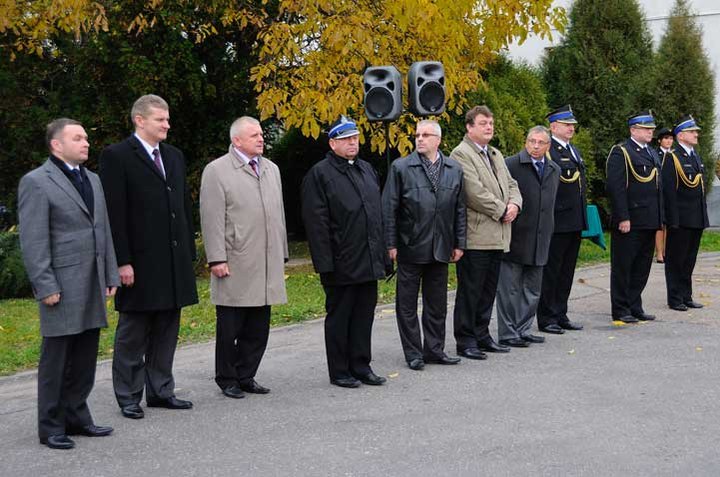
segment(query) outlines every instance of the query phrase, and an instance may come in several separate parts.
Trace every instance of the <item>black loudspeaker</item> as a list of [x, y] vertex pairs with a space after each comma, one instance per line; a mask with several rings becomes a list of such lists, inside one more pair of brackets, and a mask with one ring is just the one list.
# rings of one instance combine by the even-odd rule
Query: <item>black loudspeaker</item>
[[365, 111], [369, 121], [393, 121], [399, 118], [402, 112], [402, 79], [400, 74], [394, 66], [367, 67], [363, 77], [364, 89], [364, 99]]
[[408, 84], [409, 110], [414, 114], [418, 116], [433, 115], [438, 115], [444, 112], [445, 108], [445, 78], [443, 65], [439, 62], [427, 61], [416, 62], [411, 65], [408, 74]]

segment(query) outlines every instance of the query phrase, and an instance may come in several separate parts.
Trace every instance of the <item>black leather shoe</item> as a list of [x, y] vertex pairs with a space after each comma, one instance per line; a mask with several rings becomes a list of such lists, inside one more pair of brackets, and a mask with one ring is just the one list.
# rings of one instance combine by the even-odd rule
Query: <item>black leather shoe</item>
[[467, 349], [457, 351], [457, 354], [461, 356], [469, 359], [478, 360], [483, 360], [487, 359], [487, 355], [483, 352], [476, 348], [465, 348]]
[[59, 435], [48, 436], [47, 438], [40, 438], [40, 443], [43, 444], [52, 449], [57, 449], [66, 450], [71, 449], [75, 447], [75, 442], [64, 434]]
[[682, 304], [669, 305], [669, 308], [676, 311], [688, 311], [688, 306], [685, 304], [684, 304], [680, 303]]
[[108, 426], [98, 426], [91, 424], [92, 425], [87, 425], [80, 428], [70, 428], [66, 429], [66, 435], [80, 435], [90, 437], [101, 437], [110, 435], [113, 431], [113, 428]]
[[352, 377], [348, 378], [339, 378], [330, 380], [331, 384], [341, 387], [348, 388], [357, 388], [361, 385], [360, 381]]
[[176, 409], [178, 410], [191, 409], [193, 406], [192, 402], [186, 400], [182, 400], [173, 396], [167, 399], [153, 400], [147, 400], [147, 407], [157, 407], [169, 409]]
[[245, 397], [245, 393], [238, 385], [232, 385], [222, 389], [222, 393], [226, 396], [235, 399], [240, 399]]
[[526, 348], [530, 346], [530, 343], [520, 338], [511, 338], [513, 339], [504, 340], [500, 340], [500, 344], [507, 346], [521, 348]]
[[412, 370], [414, 370], [419, 371], [424, 369], [424, 364], [425, 366], [424, 360], [419, 358], [414, 358], [416, 359], [412, 359], [408, 364], [408, 367]]
[[461, 359], [456, 357], [450, 357], [444, 354], [440, 357], [436, 358], [425, 358], [425, 362], [430, 364], [449, 365], [455, 365], [461, 362]]
[[124, 417], [132, 419], [142, 419], [144, 416], [144, 412], [139, 404], [131, 404], [120, 408], [121, 412]]
[[540, 331], [545, 333], [556, 334], [564, 334], [564, 329], [560, 326], [556, 324], [551, 324], [544, 327], [539, 328]]
[[625, 315], [625, 316], [618, 317], [614, 317], [613, 320], [616, 321], [620, 321], [624, 323], [637, 323], [639, 320], [633, 316], [629, 315]]
[[559, 327], [563, 329], [564, 330], [572, 330], [576, 331], [583, 330], [584, 326], [584, 325], [570, 321], [566, 321], [568, 322], [563, 322], [559, 324]]
[[255, 394], [268, 394], [271, 390], [260, 385], [254, 380], [254, 379], [247, 383], [241, 383], [238, 387], [245, 392]]
[[684, 305], [688, 308], [690, 308], [699, 309], [704, 307], [704, 305], [700, 303], [699, 303], [692, 300], [684, 302]]
[[378, 386], [383, 384], [388, 380], [385, 378], [377, 375], [372, 371], [365, 375], [358, 375], [354, 377], [364, 384], [369, 385]]
[[500, 345], [491, 339], [490, 341], [478, 344], [478, 349], [484, 352], [499, 353], [506, 353], [510, 351], [510, 347]]
[[545, 338], [540, 336], [529, 334], [528, 335], [522, 336], [521, 339], [529, 343], [543, 343], [545, 342]]
[[642, 312], [644, 313], [633, 315], [636, 318], [641, 321], [651, 321], [656, 319], [657, 318], [653, 315]]

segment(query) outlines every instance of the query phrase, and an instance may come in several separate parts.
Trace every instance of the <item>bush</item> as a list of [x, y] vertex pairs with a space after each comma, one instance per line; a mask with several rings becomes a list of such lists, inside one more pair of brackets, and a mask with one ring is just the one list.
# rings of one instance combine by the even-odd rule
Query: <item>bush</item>
[[23, 264], [20, 247], [18, 233], [14, 231], [8, 231], [6, 232], [0, 232], [0, 299], [32, 297], [32, 289]]

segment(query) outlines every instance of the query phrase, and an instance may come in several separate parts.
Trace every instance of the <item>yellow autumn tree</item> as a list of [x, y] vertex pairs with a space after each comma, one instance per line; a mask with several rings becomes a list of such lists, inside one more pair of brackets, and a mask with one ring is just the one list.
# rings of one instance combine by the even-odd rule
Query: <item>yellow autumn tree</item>
[[[463, 110], [465, 93], [476, 88], [481, 80], [480, 72], [495, 54], [514, 40], [522, 41], [531, 32], [542, 37], [548, 36], [553, 27], [561, 29], [566, 19], [564, 9], [551, 7], [551, 0], [401, 0], [386, 1], [366, 0], [323, 0], [312, 2], [297, 0], [280, 0], [278, 17], [260, 33], [260, 63], [251, 71], [258, 97], [258, 107], [262, 118], [276, 117], [288, 127], [298, 127], [305, 136], [318, 137], [322, 129], [341, 114], [350, 113], [356, 118], [374, 150], [381, 151], [385, 148], [384, 135], [380, 129], [369, 124], [363, 114], [362, 74], [368, 66], [394, 65], [404, 75], [412, 62], [430, 60], [442, 62], [445, 70], [448, 108], [458, 114]], [[390, 141], [404, 153], [412, 148], [408, 133], [411, 119], [406, 115], [390, 126]]]
[[[323, 128], [340, 114], [350, 114], [359, 121], [365, 138], [369, 138], [374, 150], [383, 151], [385, 146], [383, 132], [366, 121], [363, 114], [362, 74], [368, 66], [393, 65], [404, 75], [412, 62], [426, 60], [441, 61], [445, 69], [448, 109], [457, 113], [463, 111], [465, 94], [476, 88], [481, 80], [481, 71], [494, 55], [514, 40], [522, 41], [530, 32], [545, 38], [553, 27], [561, 30], [566, 20], [564, 8], [551, 8], [552, 0], [317, 0], [130, 0], [122, 3], [90, 0], [0, 0], [0, 48], [10, 50], [11, 56], [18, 52], [42, 53], [47, 39], [58, 33], [73, 33], [76, 37], [108, 30], [109, 9], [126, 9], [137, 14], [119, 28], [139, 34], [155, 25], [160, 17], [182, 29], [194, 41], [201, 42], [219, 33], [215, 26], [234, 24], [239, 31], [252, 24], [252, 34], [257, 36], [259, 62], [252, 70], [251, 79], [257, 93], [257, 103], [262, 119], [275, 118], [288, 127], [299, 128], [303, 134], [317, 138]], [[408, 134], [411, 118], [406, 115], [390, 127], [390, 142], [405, 153], [412, 148]], [[193, 18], [173, 19], [169, 11], [176, 11], [179, 5], [187, 7], [209, 21], [196, 22]]]

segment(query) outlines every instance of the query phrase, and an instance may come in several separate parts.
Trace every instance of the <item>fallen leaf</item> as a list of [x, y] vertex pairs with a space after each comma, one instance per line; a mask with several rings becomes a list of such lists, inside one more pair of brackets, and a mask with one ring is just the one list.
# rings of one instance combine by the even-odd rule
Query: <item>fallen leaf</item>
[[190, 323], [190, 327], [194, 329], [195, 328], [198, 326], [197, 323], [198, 322], [193, 321]]
[[285, 274], [284, 277], [285, 281], [286, 280], [290, 277], [288, 274]]
[[5, 330], [1, 325], [0, 327], [0, 331], [5, 331]]
[[586, 280], [582, 278], [579, 278], [578, 281], [578, 283], [582, 283], [582, 284], [586, 283]]
[[699, 352], [703, 350], [704, 349], [700, 346], [698, 346], [694, 349]]
[[400, 375], [399, 374], [398, 372], [394, 372], [389, 374], [388, 373], [388, 378], [396, 378]]
[[608, 338], [609, 340], [613, 340], [616, 338], [613, 336], [609, 336]]
[[612, 323], [612, 325], [618, 327], [622, 327], [627, 325], [626, 323], [619, 320], [614, 320]]
[[384, 309], [380, 311], [384, 314], [390, 314], [394, 313], [394, 310], [390, 309]]
[[572, 349], [568, 351], [568, 354], [573, 355], [571, 354], [575, 354], [575, 350], [573, 349]]

